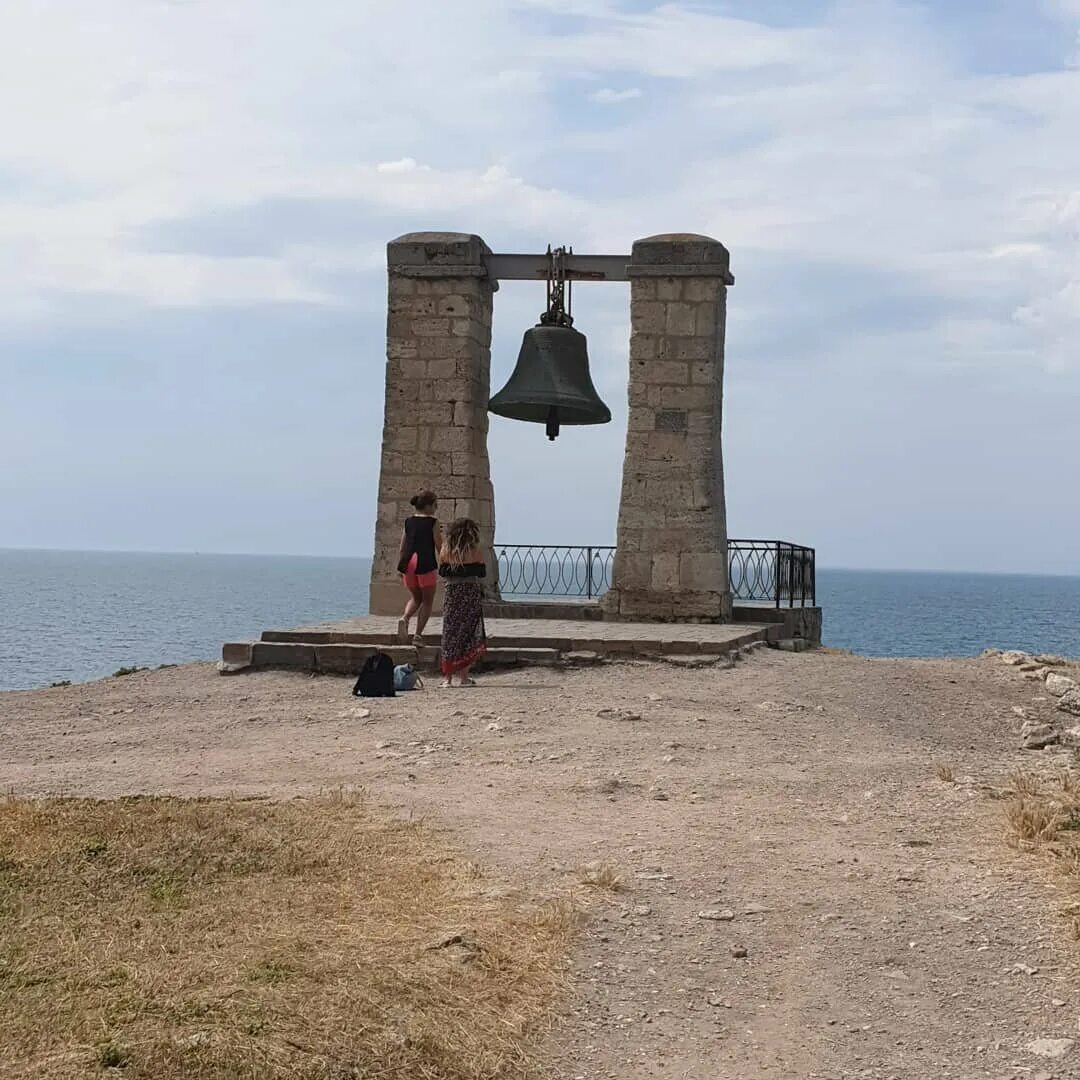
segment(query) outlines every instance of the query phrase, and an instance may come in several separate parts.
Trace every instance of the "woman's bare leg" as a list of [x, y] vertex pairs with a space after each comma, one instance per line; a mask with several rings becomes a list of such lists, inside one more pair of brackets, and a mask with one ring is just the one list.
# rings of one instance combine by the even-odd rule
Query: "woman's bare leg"
[[421, 602], [418, 608], [416, 634], [418, 636], [422, 635], [431, 615], [433, 607], [436, 590], [435, 586], [426, 587], [421, 590]]
[[408, 635], [408, 626], [411, 619], [421, 608], [423, 601], [422, 590], [418, 587], [410, 587], [409, 588], [410, 597], [406, 605], [404, 613], [401, 622], [403, 625], [403, 631], [406, 639]]

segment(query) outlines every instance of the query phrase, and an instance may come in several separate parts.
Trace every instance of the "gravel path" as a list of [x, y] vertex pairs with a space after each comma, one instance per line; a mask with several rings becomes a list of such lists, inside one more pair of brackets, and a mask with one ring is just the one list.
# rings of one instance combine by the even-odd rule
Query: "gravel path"
[[[59, 689], [0, 695], [0, 790], [111, 796], [129, 792], [297, 794], [343, 784], [365, 786], [375, 799], [407, 813], [430, 814], [456, 831], [460, 846], [515, 878], [549, 890], [580, 887], [581, 867], [594, 863], [617, 867], [627, 888], [601, 896], [575, 962], [577, 992], [550, 1046], [561, 1075], [570, 1078], [947, 1078], [1080, 1078], [1080, 1044], [1062, 1058], [1041, 1057], [1025, 1047], [1035, 1039], [1080, 1039], [1076, 954], [1058, 910], [1065, 901], [1034, 859], [1015, 856], [1001, 843], [1000, 806], [985, 791], [1017, 766], [1068, 760], [1067, 751], [1020, 752], [1013, 705], [1050, 713], [1035, 684], [991, 661], [883, 661], [819, 653], [782, 654], [761, 650], [733, 669], [640, 663], [571, 671], [527, 670], [490, 676], [476, 690], [426, 691], [389, 701], [355, 702], [345, 680], [273, 672], [224, 679], [204, 664]], [[946, 784], [935, 775], [935, 763], [952, 765], [959, 782]]]

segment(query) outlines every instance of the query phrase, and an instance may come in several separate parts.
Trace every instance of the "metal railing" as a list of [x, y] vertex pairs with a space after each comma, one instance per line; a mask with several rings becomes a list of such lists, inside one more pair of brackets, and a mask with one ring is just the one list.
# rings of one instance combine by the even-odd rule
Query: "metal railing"
[[747, 603], [771, 603], [777, 608], [816, 606], [816, 554], [814, 549], [781, 541], [728, 539], [729, 585], [733, 599]]
[[[516, 545], [496, 544], [494, 550], [498, 566], [500, 592], [504, 598], [598, 598], [611, 587], [615, 550], [612, 546]], [[733, 600], [745, 603], [768, 603], [778, 608], [816, 606], [816, 559], [814, 549], [780, 541], [729, 539], [728, 544], [729, 582]]]
[[507, 545], [495, 544], [494, 549], [498, 566], [500, 592], [504, 598], [525, 597], [548, 598], [582, 597], [588, 599], [599, 597], [610, 588], [615, 549], [609, 546]]

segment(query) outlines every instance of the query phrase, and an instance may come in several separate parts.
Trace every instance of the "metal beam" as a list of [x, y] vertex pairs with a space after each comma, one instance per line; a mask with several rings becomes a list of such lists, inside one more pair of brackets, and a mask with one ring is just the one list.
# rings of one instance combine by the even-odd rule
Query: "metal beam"
[[[590, 282], [629, 281], [627, 267], [631, 260], [630, 255], [589, 255], [567, 254], [565, 258], [566, 279], [570, 281]], [[543, 281], [547, 278], [550, 264], [547, 254], [489, 254], [484, 259], [490, 278], [497, 280], [522, 280]]]

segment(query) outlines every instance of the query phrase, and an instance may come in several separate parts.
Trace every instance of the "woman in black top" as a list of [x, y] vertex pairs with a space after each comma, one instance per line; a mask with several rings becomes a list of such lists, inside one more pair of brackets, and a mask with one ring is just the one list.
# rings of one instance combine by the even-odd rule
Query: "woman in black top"
[[403, 582], [410, 595], [402, 618], [399, 623], [399, 639], [406, 642], [409, 637], [409, 625], [414, 614], [417, 619], [416, 631], [412, 643], [418, 647], [423, 644], [423, 631], [431, 615], [438, 578], [438, 564], [436, 554], [442, 545], [441, 529], [435, 515], [438, 500], [432, 491], [424, 491], [410, 499], [416, 513], [407, 518], [404, 525], [399, 553], [398, 571], [403, 575]]

